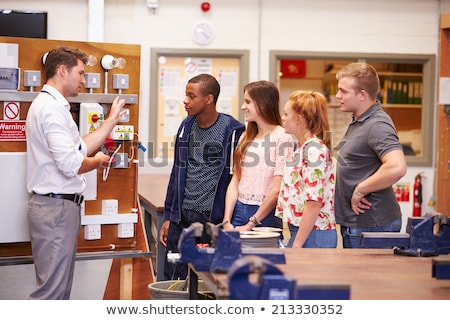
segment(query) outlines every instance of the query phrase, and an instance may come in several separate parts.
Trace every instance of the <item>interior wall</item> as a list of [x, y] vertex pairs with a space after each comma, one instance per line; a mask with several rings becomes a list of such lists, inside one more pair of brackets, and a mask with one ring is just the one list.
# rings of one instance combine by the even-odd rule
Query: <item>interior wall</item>
[[[205, 13], [200, 10], [201, 0], [162, 0], [155, 11], [147, 8], [145, 0], [104, 0], [104, 42], [141, 44], [140, 108], [139, 129], [141, 141], [148, 142], [149, 127], [155, 125], [156, 119], [150, 119], [150, 97], [150, 79], [150, 51], [151, 47], [198, 49], [244, 49], [250, 52], [249, 81], [269, 78], [269, 51], [277, 50], [339, 52], [402, 53], [415, 54], [438, 54], [440, 14], [450, 11], [450, 0], [339, 0], [245, 0], [210, 0], [211, 10]], [[49, 13], [49, 39], [88, 40], [88, 0], [63, 0], [59, 1], [41, 0], [38, 7], [35, 0], [0, 1], [0, 7], [18, 9], [46, 9]], [[195, 23], [207, 21], [214, 28], [215, 38], [211, 44], [204, 46], [196, 45], [192, 40], [191, 34]], [[409, 168], [406, 180], [413, 181], [416, 172], [426, 172], [427, 182], [424, 186], [425, 203], [434, 193], [434, 167]], [[167, 162], [166, 171], [170, 170], [171, 163]], [[432, 118], [436, 124], [436, 112]]]
[[[162, 0], [155, 11], [147, 8], [145, 0], [104, 0], [104, 42], [141, 44], [141, 113], [140, 114], [141, 140], [146, 141], [149, 129], [155, 119], [149, 119], [149, 109], [150, 65], [150, 47], [201, 49], [243, 49], [250, 50], [250, 81], [269, 78], [269, 50], [277, 50], [343, 52], [353, 52], [438, 54], [439, 15], [442, 10], [450, 10], [450, 0], [382, 0], [378, 1], [366, 0], [245, 0], [209, 1], [211, 5], [210, 12], [203, 13], [200, 8], [201, 0]], [[88, 40], [88, 0], [63, 0], [59, 1], [41, 0], [38, 6], [35, 0], [20, 0], [14, 1], [0, 0], [0, 8], [45, 10], [49, 12], [49, 39], [80, 40]], [[210, 45], [200, 46], [193, 43], [191, 35], [195, 24], [202, 21], [210, 23], [214, 29], [215, 39]]]

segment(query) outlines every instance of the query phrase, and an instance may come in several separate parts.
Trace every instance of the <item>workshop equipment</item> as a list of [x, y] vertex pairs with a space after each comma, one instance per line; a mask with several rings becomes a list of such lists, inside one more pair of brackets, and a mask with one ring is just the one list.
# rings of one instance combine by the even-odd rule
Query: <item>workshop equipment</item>
[[364, 248], [394, 248], [394, 254], [420, 257], [425, 256], [436, 256], [450, 253], [450, 221], [448, 216], [438, 213], [428, 213], [421, 217], [409, 217], [406, 228], [406, 233], [394, 232], [365, 232], [361, 233], [361, 240], [360, 245]]
[[285, 264], [286, 262], [283, 250], [279, 248], [241, 248], [240, 233], [232, 230], [228, 231], [223, 230], [220, 225], [216, 225], [209, 223], [206, 224], [206, 232], [212, 237], [212, 246], [204, 246], [196, 243], [196, 238], [201, 237], [203, 230], [203, 224], [197, 222], [182, 231], [179, 241], [179, 246], [180, 254], [171, 254], [171, 260], [174, 261], [180, 260], [186, 263], [191, 263], [197, 272], [226, 273], [234, 262], [243, 256], [254, 255], [264, 258], [273, 263], [280, 264]]
[[298, 286], [295, 279], [285, 275], [275, 266], [269, 261], [257, 256], [245, 256], [235, 261], [231, 267], [228, 274], [229, 282], [229, 300], [292, 300], [296, 299], [301, 300], [348, 300], [350, 297], [350, 286], [344, 285], [302, 285]]
[[440, 256], [432, 260], [432, 277], [441, 280], [449, 280], [450, 278], [450, 255], [446, 255], [448, 256]]
[[419, 217], [421, 216], [422, 206], [422, 174], [416, 174], [415, 179], [413, 187], [413, 212], [412, 216], [415, 217]]

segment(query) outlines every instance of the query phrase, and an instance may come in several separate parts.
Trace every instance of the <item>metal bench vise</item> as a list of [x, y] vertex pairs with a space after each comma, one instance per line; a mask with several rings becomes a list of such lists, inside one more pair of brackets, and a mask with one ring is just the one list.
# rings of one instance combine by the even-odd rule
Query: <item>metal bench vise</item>
[[409, 217], [406, 228], [406, 233], [392, 232], [365, 232], [361, 233], [361, 247], [366, 248], [394, 248], [394, 254], [420, 257], [423, 256], [436, 256], [450, 253], [450, 218], [444, 215], [437, 213], [428, 213], [422, 217]]
[[273, 263], [278, 264], [285, 264], [286, 262], [283, 250], [279, 248], [253, 248], [241, 247], [240, 233], [237, 231], [225, 231], [219, 226], [209, 223], [206, 224], [207, 231], [212, 239], [212, 246], [198, 246], [196, 242], [196, 238], [201, 237], [204, 225], [200, 223], [193, 223], [189, 227], [184, 229], [180, 237], [178, 246], [180, 251], [180, 260], [186, 263], [191, 263], [194, 267], [196, 271], [216, 273], [227, 273], [232, 264], [238, 259], [244, 256], [255, 255], [264, 258]]
[[[439, 256], [438, 258], [432, 260], [432, 277], [439, 279], [450, 279], [450, 244], [450, 218], [440, 213], [428, 213], [422, 217], [409, 217], [406, 228], [406, 233], [382, 232], [363, 232], [361, 235], [361, 247], [380, 248], [394, 248], [394, 254], [400, 255], [421, 257], [432, 256]], [[441, 256], [446, 254], [447, 256]]]
[[228, 274], [229, 282], [229, 299], [232, 300], [346, 300], [350, 299], [350, 286], [346, 285], [302, 285], [298, 286], [295, 279], [284, 275], [280, 270], [269, 261], [257, 256], [246, 256], [235, 261], [231, 267]]

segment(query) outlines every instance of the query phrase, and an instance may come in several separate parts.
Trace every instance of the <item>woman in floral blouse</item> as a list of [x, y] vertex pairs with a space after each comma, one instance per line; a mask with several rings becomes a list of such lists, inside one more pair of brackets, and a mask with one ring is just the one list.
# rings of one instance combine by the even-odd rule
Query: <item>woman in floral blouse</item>
[[337, 243], [336, 225], [333, 206], [335, 179], [334, 169], [331, 152], [331, 138], [329, 130], [326, 99], [320, 92], [293, 91], [290, 95], [284, 109], [283, 119], [285, 132], [292, 134], [297, 138], [298, 146], [291, 160], [286, 162], [284, 173], [277, 204], [276, 215], [288, 223], [291, 236], [287, 247], [301, 247], [316, 248], [320, 247], [335, 248]]

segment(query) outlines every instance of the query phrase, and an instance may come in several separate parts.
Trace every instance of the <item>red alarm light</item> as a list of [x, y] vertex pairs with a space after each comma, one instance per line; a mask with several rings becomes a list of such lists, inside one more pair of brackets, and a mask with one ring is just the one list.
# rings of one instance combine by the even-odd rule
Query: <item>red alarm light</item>
[[210, 10], [210, 6], [211, 7], [209, 2], [204, 2], [201, 4], [201, 8], [203, 12], [208, 12]]

